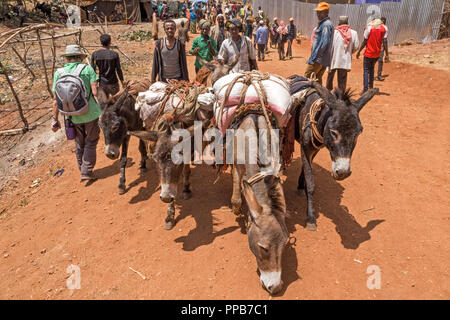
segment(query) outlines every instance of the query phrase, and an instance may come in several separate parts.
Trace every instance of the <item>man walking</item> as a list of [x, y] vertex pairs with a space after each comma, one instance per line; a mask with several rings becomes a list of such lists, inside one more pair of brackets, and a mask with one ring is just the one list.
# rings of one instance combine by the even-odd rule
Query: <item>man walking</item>
[[64, 101], [64, 95], [60, 97], [58, 93], [61, 88], [64, 89], [64, 86], [59, 87], [57, 83], [61, 76], [68, 74], [79, 76], [83, 82], [88, 105], [88, 109], [86, 113], [79, 115], [74, 115], [69, 117], [75, 128], [75, 136], [76, 156], [79, 169], [81, 173], [81, 181], [88, 180], [94, 180], [93, 170], [96, 163], [96, 148], [99, 138], [100, 129], [98, 123], [98, 119], [101, 113], [101, 110], [96, 100], [97, 96], [98, 78], [94, 70], [91, 66], [82, 64], [82, 62], [86, 56], [78, 45], [67, 45], [65, 54], [63, 55], [66, 59], [66, 63], [63, 68], [57, 70], [54, 75], [53, 86], [53, 91], [55, 95], [52, 112], [53, 116], [52, 131], [55, 132], [61, 128], [61, 125], [58, 118], [59, 113], [58, 104], [62, 105], [69, 102]]
[[288, 26], [288, 45], [286, 53], [286, 57], [287, 57], [290, 59], [292, 59], [292, 44], [296, 37], [297, 33], [297, 29], [294, 23], [294, 19], [291, 17], [289, 21], [290, 21], [290, 24]]
[[386, 55], [388, 58], [387, 35], [387, 30], [380, 19], [374, 19], [366, 28], [364, 32], [364, 40], [356, 56], [357, 59], [359, 59], [361, 51], [366, 47], [363, 64], [364, 72], [364, 78], [363, 82], [364, 86], [363, 92], [367, 91], [369, 88], [373, 88], [374, 76], [374, 71], [375, 65], [380, 56], [382, 45], [385, 45]]
[[231, 20], [229, 29], [230, 31], [231, 37], [225, 40], [222, 45], [219, 52], [217, 59], [225, 64], [229, 64], [237, 56], [239, 56], [239, 60], [232, 70], [232, 72], [240, 72], [256, 70], [258, 69], [256, 59], [256, 53], [250, 39], [244, 36], [239, 35], [242, 30], [242, 24], [240, 20], [236, 18]]
[[285, 44], [288, 40], [288, 29], [285, 24], [284, 21], [281, 21], [279, 26], [277, 30], [276, 38], [278, 45], [278, 49], [279, 59], [281, 60], [285, 60], [285, 54], [284, 47], [285, 49]]
[[244, 27], [244, 35], [250, 39], [252, 39], [253, 31], [253, 25], [250, 17], [246, 18], [246, 23]]
[[151, 80], [155, 83], [158, 76], [159, 81], [166, 82], [170, 79], [189, 81], [185, 48], [185, 44], [180, 40], [175, 38], [176, 24], [173, 20], [166, 20], [164, 23], [164, 30], [167, 36], [155, 42]]
[[[189, 53], [195, 56], [197, 56], [208, 62], [212, 61], [215, 56], [216, 56], [217, 52], [217, 46], [216, 42], [213, 38], [209, 36], [211, 23], [205, 20], [200, 20], [199, 26], [201, 29], [201, 35], [195, 38], [191, 49]], [[196, 58], [195, 64], [195, 68], [196, 74], [201, 69], [202, 65], [200, 61]]]
[[17, 12], [18, 10], [19, 23], [19, 27], [23, 27], [23, 24], [25, 20], [26, 12], [26, 8], [22, 1], [18, 1]]
[[357, 32], [351, 29], [348, 23], [348, 16], [341, 16], [339, 19], [339, 25], [335, 28], [334, 32], [332, 48], [332, 58], [327, 80], [327, 89], [332, 90], [333, 88], [333, 81], [336, 71], [338, 76], [338, 87], [345, 93], [347, 81], [347, 73], [351, 70], [352, 54], [359, 48], [359, 41]]
[[217, 49], [220, 50], [220, 48], [224, 40], [228, 38], [230, 36], [229, 32], [225, 29], [225, 20], [223, 15], [219, 14], [217, 17], [217, 23], [211, 30], [210, 36], [214, 39], [217, 45]]
[[[387, 40], [385, 41], [383, 41], [383, 45], [382, 48], [378, 61], [378, 75], [376, 79], [376, 80], [380, 81], [384, 81], [386, 79], [382, 76], [383, 64], [383, 59], [385, 55], [385, 62], [390, 62], [389, 57], [387, 53], [388, 52], [387, 47]], [[388, 29], [386, 25], [386, 23], [387, 19], [385, 17], [381, 17], [381, 21], [383, 22], [383, 26], [384, 26], [386, 30], [386, 34], [388, 34]], [[386, 56], [385, 53], [385, 49], [386, 51]]]
[[307, 61], [307, 68], [304, 76], [307, 78], [311, 78], [313, 72], [321, 85], [322, 83], [322, 78], [326, 68], [330, 65], [331, 59], [331, 51], [333, 32], [334, 29], [330, 19], [328, 16], [329, 12], [329, 4], [321, 1], [315, 9], [319, 22], [318, 26], [315, 30], [311, 52], [311, 56]]
[[121, 68], [119, 54], [111, 49], [111, 36], [108, 34], [102, 34], [100, 37], [100, 41], [103, 48], [94, 52], [91, 59], [91, 65], [95, 72], [98, 66], [99, 72], [99, 85], [104, 91], [108, 95], [114, 95], [119, 92], [119, 88], [118, 77], [123, 84], [123, 74]]
[[264, 25], [264, 21], [260, 19], [259, 25], [260, 25], [256, 32], [255, 39], [258, 49], [258, 60], [260, 61], [264, 61], [265, 57], [265, 51], [268, 41], [268, 28]]
[[274, 48], [277, 48], [277, 30], [279, 26], [278, 22], [278, 18], [276, 16], [273, 20], [273, 24], [272, 22], [270, 33], [271, 31], [270, 38], [270, 43], [271, 49], [274, 45]]

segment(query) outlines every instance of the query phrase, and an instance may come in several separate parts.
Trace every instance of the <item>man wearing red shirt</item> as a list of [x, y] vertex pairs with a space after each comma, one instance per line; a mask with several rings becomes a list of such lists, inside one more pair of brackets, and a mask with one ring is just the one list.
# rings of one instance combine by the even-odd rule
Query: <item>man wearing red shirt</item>
[[366, 28], [364, 32], [364, 40], [356, 56], [357, 59], [359, 59], [360, 53], [364, 47], [367, 47], [364, 54], [364, 59], [363, 63], [364, 71], [364, 88], [363, 92], [367, 91], [369, 88], [373, 88], [374, 76], [374, 71], [375, 65], [379, 57], [381, 52], [382, 46], [385, 48], [386, 56], [388, 56], [387, 36], [387, 28], [385, 27], [380, 19], [374, 19]]

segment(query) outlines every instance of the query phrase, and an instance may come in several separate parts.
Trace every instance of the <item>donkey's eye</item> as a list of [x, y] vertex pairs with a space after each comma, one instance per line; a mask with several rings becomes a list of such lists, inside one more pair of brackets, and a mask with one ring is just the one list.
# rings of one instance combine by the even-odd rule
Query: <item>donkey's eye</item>
[[338, 140], [339, 138], [339, 132], [336, 130], [334, 130], [330, 129], [330, 133], [332, 137], [334, 140]]
[[269, 253], [269, 249], [265, 246], [261, 245], [263, 244], [258, 243], [259, 248], [260, 248], [262, 253], [264, 254], [268, 254]]
[[114, 132], [118, 131], [120, 126], [119, 124], [116, 124], [111, 127], [111, 131]]

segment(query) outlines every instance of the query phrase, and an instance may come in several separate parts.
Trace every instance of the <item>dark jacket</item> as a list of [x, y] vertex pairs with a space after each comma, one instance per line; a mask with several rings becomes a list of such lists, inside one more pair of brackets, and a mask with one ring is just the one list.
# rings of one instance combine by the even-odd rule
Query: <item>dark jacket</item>
[[[153, 61], [152, 72], [151, 78], [152, 82], [156, 82], [156, 78], [158, 75], [158, 80], [161, 81], [163, 80], [162, 73], [162, 66], [163, 66], [161, 53], [163, 44], [162, 41], [166, 38], [162, 38], [157, 41], [155, 45]], [[187, 67], [187, 63], [185, 49], [185, 44], [177, 38], [175, 44], [179, 53], [179, 62], [181, 70], [181, 76], [182, 80], [189, 81], [189, 76]]]
[[307, 62], [309, 64], [313, 64], [316, 62], [326, 67], [330, 66], [331, 62], [331, 50], [333, 39], [334, 28], [332, 23], [329, 17], [328, 17], [320, 21], [316, 30], [311, 51], [311, 55]]

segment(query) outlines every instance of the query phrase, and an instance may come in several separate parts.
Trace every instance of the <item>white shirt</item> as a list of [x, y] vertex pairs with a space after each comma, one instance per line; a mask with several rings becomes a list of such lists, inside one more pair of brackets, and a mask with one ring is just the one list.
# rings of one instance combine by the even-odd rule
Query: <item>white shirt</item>
[[331, 70], [336, 69], [342, 69], [351, 70], [352, 57], [352, 53], [353, 53], [358, 49], [359, 45], [359, 41], [357, 32], [355, 30], [351, 30], [351, 40], [349, 46], [347, 50], [345, 50], [345, 43], [343, 38], [341, 34], [338, 30], [334, 30], [334, 33], [332, 45], [332, 56], [330, 68]]
[[232, 72], [241, 72], [250, 71], [249, 56], [251, 60], [256, 60], [256, 53], [251, 41], [248, 37], [241, 36], [242, 41], [241, 45], [240, 52], [239, 52], [235, 43], [231, 38], [225, 39], [220, 48], [219, 53], [217, 58], [223, 60], [225, 64], [230, 64], [236, 56], [240, 53], [239, 61], [232, 70]]

